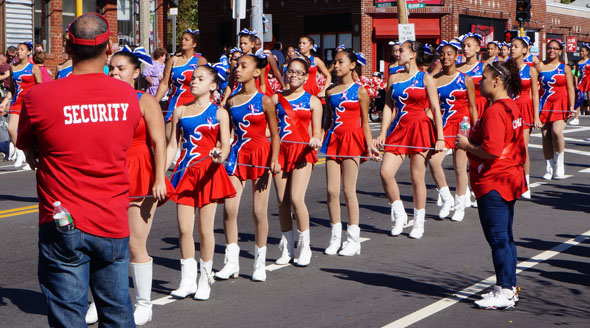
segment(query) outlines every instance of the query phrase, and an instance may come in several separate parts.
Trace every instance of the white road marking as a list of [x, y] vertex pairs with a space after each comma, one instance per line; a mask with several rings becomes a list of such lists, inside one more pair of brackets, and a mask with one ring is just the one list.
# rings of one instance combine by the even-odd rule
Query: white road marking
[[[573, 133], [577, 132], [586, 131], [590, 130], [590, 127], [578, 127], [580, 128], [565, 129], [563, 132], [564, 134], [569, 133]], [[534, 133], [529, 136], [536, 137], [540, 137], [543, 135], [540, 133]]]
[[585, 168], [587, 169], [583, 169], [578, 172], [580, 173], [590, 173], [590, 168]]
[[18, 170], [4, 171], [0, 171], [0, 175], [7, 174], [9, 174], [21, 172], [30, 171], [32, 172], [32, 170], [24, 170], [20, 169]]
[[[174, 302], [180, 299], [176, 298], [175, 298], [169, 295], [168, 295], [152, 301], [152, 304], [157, 305], [166, 305]], [[280, 265], [274, 264], [270, 264], [265, 267], [266, 271], [270, 271], [271, 272], [286, 267], [291, 266], [291, 264]], [[370, 238], [362, 237], [360, 237], [360, 242], [362, 243], [366, 241], [370, 240]]]
[[[567, 141], [575, 142], [585, 144], [590, 143], [590, 141], [584, 139], [580, 139], [568, 137], [564, 137], [564, 140]], [[539, 135], [530, 135], [533, 137], [542, 137]]]
[[530, 188], [535, 188], [537, 187], [548, 183], [548, 181], [544, 182], [535, 182], [530, 184], [529, 187]]
[[[495, 283], [495, 274], [458, 292], [449, 297], [440, 300], [413, 313], [392, 322], [383, 328], [406, 327], [418, 322], [457, 303], [490, 287]], [[528, 269], [553, 257], [566, 250], [583, 242], [590, 237], [590, 230], [555, 247], [550, 250], [543, 252], [517, 265], [517, 274]]]
[[[586, 151], [582, 151], [574, 149], [570, 149], [566, 148], [564, 151], [567, 153], [569, 153], [581, 155], [586, 156], [590, 156], [590, 152]], [[542, 146], [540, 145], [533, 144], [529, 144], [529, 147], [538, 149], [542, 149]]]

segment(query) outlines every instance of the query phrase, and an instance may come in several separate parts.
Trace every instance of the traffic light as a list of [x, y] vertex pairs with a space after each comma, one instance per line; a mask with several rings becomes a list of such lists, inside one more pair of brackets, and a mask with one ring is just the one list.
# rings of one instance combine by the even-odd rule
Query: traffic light
[[529, 0], [517, 0], [516, 3], [516, 18], [518, 22], [519, 22], [521, 26], [524, 22], [528, 22], [530, 20], [531, 16], [530, 12], [531, 8], [531, 1]]
[[518, 37], [518, 31], [516, 31], [506, 30], [504, 34], [505, 36], [505, 42], [510, 43], [514, 38]]

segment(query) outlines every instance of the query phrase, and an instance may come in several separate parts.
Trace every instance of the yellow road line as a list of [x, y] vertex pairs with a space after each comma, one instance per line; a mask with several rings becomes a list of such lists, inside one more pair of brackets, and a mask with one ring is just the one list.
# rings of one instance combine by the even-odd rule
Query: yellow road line
[[38, 208], [38, 204], [33, 205], [17, 208], [10, 209], [4, 210], [0, 210], [0, 214], [4, 214], [7, 213], [20, 211], [32, 209], [36, 209]]
[[38, 209], [31, 209], [33, 210], [29, 210], [18, 212], [12, 213], [0, 215], [0, 218], [15, 216], [31, 213], [38, 212]]

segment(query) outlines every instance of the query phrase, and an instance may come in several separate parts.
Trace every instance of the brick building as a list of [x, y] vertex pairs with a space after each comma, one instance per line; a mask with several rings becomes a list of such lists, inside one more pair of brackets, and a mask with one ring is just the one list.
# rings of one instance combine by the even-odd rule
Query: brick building
[[[331, 62], [335, 47], [344, 44], [355, 51], [362, 51], [369, 59], [365, 74], [382, 69], [388, 65], [390, 49], [388, 42], [397, 39], [397, 8], [394, 1], [384, 0], [282, 0], [278, 1], [264, 0], [263, 13], [272, 15], [272, 28], [273, 40], [280, 40], [286, 45], [296, 45], [299, 36], [307, 34], [313, 37], [319, 47], [318, 53], [326, 62]], [[504, 41], [506, 30], [518, 30], [516, 18], [516, 0], [407, 0], [407, 3], [425, 3], [425, 8], [409, 9], [409, 23], [415, 23], [416, 39], [422, 42], [435, 43], [469, 32], [477, 32], [486, 36], [486, 41]], [[572, 5], [562, 5], [549, 0], [532, 0], [531, 21], [524, 26], [527, 33], [535, 42], [532, 52], [542, 57], [544, 52], [544, 43], [546, 39], [559, 38], [564, 41], [569, 36], [576, 36], [579, 41], [590, 42], [590, 8]], [[199, 25], [201, 32], [201, 52], [213, 61], [218, 57], [220, 49], [224, 44], [236, 45], [235, 22], [231, 17], [230, 0], [221, 3], [212, 1], [200, 1], [199, 6]], [[248, 27], [249, 19], [241, 20], [241, 27]], [[272, 42], [264, 44], [267, 48], [272, 47]]]
[[[30, 41], [43, 44], [47, 55], [46, 65], [51, 72], [55, 72], [55, 67], [67, 58], [63, 46], [63, 34], [65, 30], [75, 17], [75, 0], [5, 0], [0, 5], [0, 49], [5, 50], [7, 46], [16, 45], [21, 42]], [[136, 45], [139, 43], [139, 14], [134, 0], [83, 0], [83, 12], [97, 12], [103, 14], [109, 23], [112, 34], [111, 39], [112, 43]], [[166, 5], [163, 0], [151, 0], [152, 10], [157, 14], [152, 14], [152, 32], [150, 44], [151, 50], [165, 45], [167, 30], [165, 11]]]

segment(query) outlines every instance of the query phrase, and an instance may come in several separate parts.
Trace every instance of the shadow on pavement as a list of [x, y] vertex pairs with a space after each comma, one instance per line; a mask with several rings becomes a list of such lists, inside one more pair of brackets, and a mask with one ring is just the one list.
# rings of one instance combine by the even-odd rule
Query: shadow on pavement
[[0, 311], [3, 306], [8, 306], [7, 300], [18, 307], [23, 313], [42, 315], [47, 315], [47, 307], [44, 296], [40, 292], [22, 289], [4, 288], [0, 286]]
[[36, 197], [25, 197], [12, 195], [8, 195], [0, 194], [0, 200], [5, 200], [23, 202], [38, 203], [38, 198]]
[[556, 209], [569, 211], [590, 213], [590, 203], [588, 200], [590, 192], [590, 186], [584, 184], [572, 183], [574, 184], [561, 185], [555, 184], [551, 186], [555, 188], [538, 193], [533, 193], [532, 201], [537, 204], [546, 206], [550, 206]]

